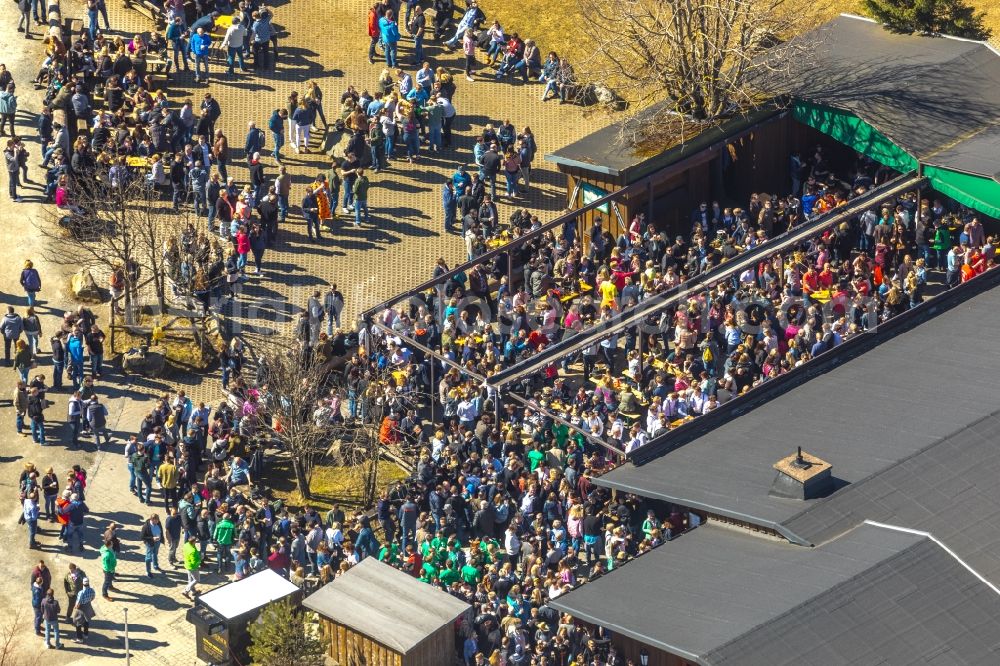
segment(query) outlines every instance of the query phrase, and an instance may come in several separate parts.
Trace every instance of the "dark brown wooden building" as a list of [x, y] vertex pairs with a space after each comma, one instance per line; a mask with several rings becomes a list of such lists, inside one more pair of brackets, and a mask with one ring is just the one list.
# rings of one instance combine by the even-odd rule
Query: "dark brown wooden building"
[[340, 666], [439, 666], [452, 663], [456, 649], [454, 624], [458, 618], [471, 611], [470, 605], [373, 558], [367, 558], [343, 575], [305, 599], [302, 605], [320, 614], [324, 633], [330, 640], [329, 656]]

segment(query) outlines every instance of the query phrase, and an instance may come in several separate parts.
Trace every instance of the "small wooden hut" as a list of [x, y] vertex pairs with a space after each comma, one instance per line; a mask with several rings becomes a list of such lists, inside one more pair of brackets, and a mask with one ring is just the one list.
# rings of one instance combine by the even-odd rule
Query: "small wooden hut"
[[460, 616], [471, 611], [470, 605], [440, 590], [373, 558], [368, 558], [302, 601], [304, 606], [320, 615], [324, 633], [330, 640], [329, 653], [334, 662], [342, 666], [439, 666], [452, 663], [456, 653], [454, 623]]

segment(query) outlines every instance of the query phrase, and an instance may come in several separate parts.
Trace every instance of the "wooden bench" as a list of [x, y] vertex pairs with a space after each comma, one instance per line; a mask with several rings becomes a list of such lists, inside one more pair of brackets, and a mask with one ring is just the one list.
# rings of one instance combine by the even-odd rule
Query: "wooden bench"
[[77, 131], [77, 136], [90, 136], [90, 126], [88, 120], [82, 118], [78, 118], [76, 123]]

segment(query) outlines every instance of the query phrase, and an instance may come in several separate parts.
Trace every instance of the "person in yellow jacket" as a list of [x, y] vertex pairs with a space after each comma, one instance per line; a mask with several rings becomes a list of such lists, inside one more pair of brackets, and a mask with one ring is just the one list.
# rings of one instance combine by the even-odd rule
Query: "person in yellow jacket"
[[194, 536], [190, 536], [184, 546], [183, 550], [184, 566], [188, 576], [188, 580], [187, 585], [182, 593], [186, 597], [190, 599], [198, 594], [196, 586], [200, 581], [200, 567], [202, 560], [201, 551], [197, 544], [197, 538]]
[[178, 505], [178, 485], [179, 481], [177, 468], [172, 457], [169, 455], [159, 467], [157, 473], [160, 484], [163, 491], [164, 506], [167, 511], [173, 506], [175, 509]]

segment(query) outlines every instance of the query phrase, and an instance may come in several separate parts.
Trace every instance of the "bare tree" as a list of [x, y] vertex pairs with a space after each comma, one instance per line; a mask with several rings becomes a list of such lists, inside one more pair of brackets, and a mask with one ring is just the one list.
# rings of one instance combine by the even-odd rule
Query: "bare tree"
[[27, 630], [30, 625], [30, 620], [26, 620], [26, 615], [18, 608], [10, 613], [6, 622], [0, 626], [0, 666], [33, 666], [39, 663], [40, 659], [37, 651], [26, 646], [22, 648], [20, 638]]
[[[88, 188], [80, 188], [74, 197], [72, 211], [58, 211], [57, 225], [45, 220], [37, 225], [41, 234], [50, 239], [46, 258], [55, 264], [92, 269], [102, 276], [117, 273], [122, 277], [125, 320], [129, 324], [135, 324], [141, 303], [140, 292], [144, 284], [151, 283], [160, 312], [166, 311], [166, 283], [163, 253], [165, 238], [178, 219], [176, 213], [165, 206], [153, 189], [147, 186], [143, 179], [138, 178], [127, 182], [92, 182]], [[144, 274], [150, 276], [145, 283], [141, 281]]]
[[315, 465], [332, 450], [339, 439], [342, 443], [347, 430], [324, 411], [323, 399], [340, 386], [340, 376], [326, 355], [318, 351], [306, 351], [298, 341], [284, 339], [270, 341], [258, 352], [258, 366], [260, 370], [263, 408], [258, 411], [260, 434], [290, 453], [297, 489], [303, 499], [311, 499], [310, 480]]
[[793, 0], [581, 0], [584, 29], [592, 43], [593, 56], [579, 65], [582, 80], [612, 86], [628, 102], [630, 110], [619, 137], [622, 142], [637, 145], [652, 140], [675, 141], [740, 112], [751, 109], [772, 96], [777, 91], [763, 89], [760, 68], [776, 69], [788, 65], [790, 56], [781, 52], [794, 47], [782, 40], [799, 33], [815, 14]]

